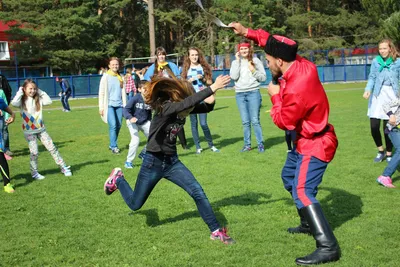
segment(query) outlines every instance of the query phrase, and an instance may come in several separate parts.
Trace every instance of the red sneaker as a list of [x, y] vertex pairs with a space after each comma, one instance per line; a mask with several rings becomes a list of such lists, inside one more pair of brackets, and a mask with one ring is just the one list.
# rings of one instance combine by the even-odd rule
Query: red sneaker
[[117, 186], [116, 182], [118, 178], [120, 178], [124, 176], [122, 171], [121, 168], [114, 168], [106, 181], [104, 185], [104, 190], [107, 195], [111, 195], [112, 193], [118, 189]]
[[210, 238], [212, 240], [219, 240], [225, 244], [234, 244], [235, 242], [235, 240], [231, 238], [231, 237], [227, 235], [227, 232], [226, 228], [222, 228], [215, 232], [211, 233]]
[[391, 188], [395, 188], [395, 187], [392, 183], [392, 181], [390, 177], [386, 176], [380, 176], [377, 178], [377, 182], [385, 187]]

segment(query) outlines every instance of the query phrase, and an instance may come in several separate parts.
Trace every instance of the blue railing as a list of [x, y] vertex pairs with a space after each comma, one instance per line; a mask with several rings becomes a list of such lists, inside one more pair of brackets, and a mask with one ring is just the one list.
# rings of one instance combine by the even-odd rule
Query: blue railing
[[[322, 82], [346, 82], [367, 80], [370, 69], [370, 65], [328, 65], [324, 66], [317, 66], [319, 77]], [[102, 75], [78, 75], [76, 76], [62, 76], [58, 77], [68, 79], [70, 84], [73, 85], [72, 96], [73, 97], [85, 96], [98, 94], [99, 84]], [[34, 77], [33, 79], [37, 84], [40, 89], [45, 91], [51, 97], [56, 97], [61, 90], [60, 86], [55, 77]], [[21, 78], [17, 79], [13, 78], [8, 78], [9, 82], [13, 90], [14, 95], [17, 91], [19, 86], [23, 84], [25, 78]], [[220, 75], [229, 75], [229, 69], [213, 70], [213, 79]], [[268, 69], [266, 69], [267, 76], [267, 80], [262, 83], [262, 87], [268, 85], [271, 80], [271, 75]], [[229, 87], [234, 86], [234, 81], [231, 81]]]
[[[59, 76], [59, 78], [68, 79], [69, 83], [73, 86], [72, 91], [72, 97], [86, 96], [91, 95], [97, 95], [98, 93], [99, 86], [101, 75], [78, 75], [74, 76]], [[61, 90], [60, 84], [56, 81], [56, 77], [33, 77], [33, 79], [40, 89], [44, 91], [51, 97], [56, 97]], [[13, 90], [13, 94], [15, 94], [20, 86], [24, 83], [25, 78], [21, 78], [17, 79], [13, 78], [8, 79], [9, 83]]]

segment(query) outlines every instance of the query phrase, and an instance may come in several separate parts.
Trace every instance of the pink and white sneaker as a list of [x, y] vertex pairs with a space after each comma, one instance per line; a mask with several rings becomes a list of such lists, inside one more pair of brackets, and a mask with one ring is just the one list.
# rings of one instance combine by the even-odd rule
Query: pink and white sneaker
[[386, 176], [379, 176], [376, 181], [380, 184], [384, 186], [385, 187], [391, 188], [395, 188], [395, 187], [392, 183], [392, 179], [390, 177]]
[[111, 195], [112, 193], [118, 189], [117, 186], [116, 182], [118, 178], [120, 178], [124, 176], [122, 171], [121, 168], [114, 168], [108, 178], [105, 182], [104, 186], [104, 190], [107, 195]]
[[227, 235], [227, 231], [226, 228], [221, 228], [223, 229], [219, 229], [216, 231], [211, 233], [210, 238], [212, 240], [219, 240], [225, 244], [229, 244], [228, 245], [236, 243], [235, 242], [235, 240], [231, 238], [231, 237]]

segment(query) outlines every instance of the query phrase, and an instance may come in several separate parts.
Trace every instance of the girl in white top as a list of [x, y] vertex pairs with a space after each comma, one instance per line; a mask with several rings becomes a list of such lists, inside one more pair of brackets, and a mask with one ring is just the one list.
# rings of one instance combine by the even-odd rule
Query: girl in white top
[[50, 98], [45, 92], [38, 89], [36, 83], [30, 79], [26, 79], [22, 87], [21, 86], [11, 103], [14, 107], [19, 107], [22, 119], [22, 128], [24, 132], [24, 136], [28, 143], [30, 152], [30, 166], [32, 178], [39, 180], [46, 178], [38, 172], [38, 145], [37, 140], [38, 138], [50, 153], [58, 166], [61, 168], [61, 172], [66, 176], [71, 176], [72, 174], [70, 167], [66, 165], [57, 148], [49, 135], [46, 131], [42, 115], [42, 106], [51, 104], [52, 102]]
[[[377, 155], [374, 160], [374, 162], [381, 162], [386, 156], [386, 161], [389, 162], [392, 158], [392, 151], [393, 145], [385, 129], [389, 119], [382, 106], [386, 103], [397, 99], [399, 92], [400, 68], [400, 55], [396, 47], [392, 41], [388, 39], [384, 39], [379, 44], [379, 55], [372, 61], [370, 73], [363, 97], [369, 99], [368, 110], [367, 114], [370, 119], [370, 123], [371, 133], [378, 151]], [[383, 146], [381, 133], [380, 130], [381, 120], [383, 121], [384, 135], [386, 146], [386, 154]]]

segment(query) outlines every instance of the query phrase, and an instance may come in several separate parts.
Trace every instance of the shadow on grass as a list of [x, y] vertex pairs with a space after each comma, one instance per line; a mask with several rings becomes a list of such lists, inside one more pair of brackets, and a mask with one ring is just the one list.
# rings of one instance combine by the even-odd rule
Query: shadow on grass
[[[327, 191], [331, 193], [328, 196], [322, 199], [318, 199], [320, 203], [325, 215], [333, 230], [339, 227], [343, 224], [361, 215], [362, 211], [363, 203], [360, 196], [355, 195], [341, 189], [326, 187], [320, 187], [318, 191]], [[286, 204], [294, 206], [293, 200], [292, 199]]]
[[[241, 136], [239, 137], [227, 138], [223, 138], [223, 139], [216, 143], [217, 148], [221, 149], [228, 146], [235, 144], [238, 142], [243, 142], [243, 137]], [[241, 145], [238, 149], [239, 150], [241, 149]], [[218, 138], [214, 138], [214, 135], [213, 140]], [[219, 135], [218, 137], [220, 137]]]
[[[23, 149], [17, 150], [12, 150], [13, 154], [13, 157], [19, 156], [23, 156], [30, 155], [30, 150], [29, 152], [28, 144], [27, 147]], [[74, 142], [76, 141], [72, 140], [66, 140], [68, 141], [60, 142], [55, 142], [53, 141], [56, 147], [59, 148], [63, 147], [67, 144]], [[41, 145], [40, 146], [41, 142], [39, 142], [38, 149], [39, 153], [47, 152], [47, 149], [43, 146], [45, 145]]]
[[220, 107], [214, 108], [213, 111], [216, 111], [224, 109], [229, 108], [229, 106], [222, 106]]
[[282, 135], [281, 137], [275, 137], [269, 138], [266, 140], [264, 142], [265, 149], [267, 149], [279, 144], [282, 143], [286, 142], [285, 140], [285, 136]]
[[326, 216], [333, 230], [345, 223], [361, 215], [362, 213], [363, 201], [362, 203], [361, 197], [350, 193], [344, 190], [335, 188], [327, 187], [322, 187], [318, 190], [324, 190], [330, 192], [328, 196], [321, 200], [320, 201], [321, 205]]
[[[241, 137], [233, 138], [223, 139], [219, 141], [215, 141], [221, 138], [221, 136], [217, 134], [213, 134], [212, 137], [214, 144], [217, 148], [221, 150], [223, 148], [236, 143], [243, 140], [243, 138]], [[192, 138], [187, 138], [187, 142], [189, 150], [182, 150], [181, 148], [181, 153], [178, 155], [182, 156], [196, 153], [196, 149], [193, 138], [191, 137]], [[200, 145], [202, 145], [203, 151], [208, 149], [208, 145], [207, 141], [204, 136], [201, 136], [202, 132], [201, 126], [200, 128], [199, 126], [200, 141]], [[177, 147], [181, 146], [181, 144], [177, 142]]]
[[[395, 176], [397, 177], [392, 178], [392, 181], [393, 183], [400, 180], [400, 176]], [[399, 173], [400, 171], [400, 165], [396, 168]]]
[[[212, 136], [215, 146], [219, 149], [223, 149], [223, 148], [234, 144], [239, 142], [243, 142], [243, 137], [225, 138], [219, 141], [214, 141], [217, 140], [222, 137], [221, 136], [217, 134], [213, 134]], [[286, 142], [284, 136], [280, 137], [274, 137], [267, 139], [264, 142], [266, 150], [267, 149], [284, 142]], [[185, 155], [192, 154], [196, 152], [196, 149], [194, 143], [193, 138], [187, 138], [188, 147], [190, 150], [185, 151], [184, 149], [183, 153], [179, 153], [179, 155]], [[200, 143], [204, 145], [202, 147], [204, 151], [204, 146], [208, 148], [208, 146], [207, 142], [203, 136], [201, 136], [200, 139]], [[242, 147], [243, 146], [238, 146], [237, 151], [238, 149], [238, 153]], [[257, 145], [253, 146], [252, 145], [252, 149], [257, 149]], [[201, 134], [201, 129], [199, 126], [199, 134]], [[177, 146], [180, 146], [180, 142], [179, 145], [177, 142]]]
[[[269, 204], [287, 199], [263, 200], [264, 199], [271, 199], [271, 194], [257, 193], [251, 192], [242, 195], [225, 198], [215, 202], [211, 204], [218, 221], [219, 221], [221, 225], [228, 225], [228, 221], [220, 209], [227, 206], [250, 206], [254, 205]], [[160, 221], [157, 209], [150, 209], [136, 212], [131, 212], [130, 215], [141, 214], [146, 216], [146, 224], [151, 227], [156, 227], [164, 224], [171, 223], [197, 217], [200, 217], [198, 210], [184, 213], [174, 217], [161, 220]]]
[[[17, 185], [17, 187], [22, 187], [27, 185], [34, 181], [35, 181], [31, 176], [30, 172], [26, 173], [20, 174], [14, 176], [11, 175], [11, 180], [25, 180], [25, 182]], [[83, 167], [87, 165], [101, 164], [111, 161], [107, 159], [103, 160], [93, 161], [90, 161], [77, 164], [71, 166], [71, 170], [73, 174], [74, 175], [76, 171], [80, 170]], [[44, 175], [44, 176], [52, 174], [58, 174], [62, 175], [60, 169], [61, 168], [56, 167], [56, 168], [40, 171], [40, 174]]]

